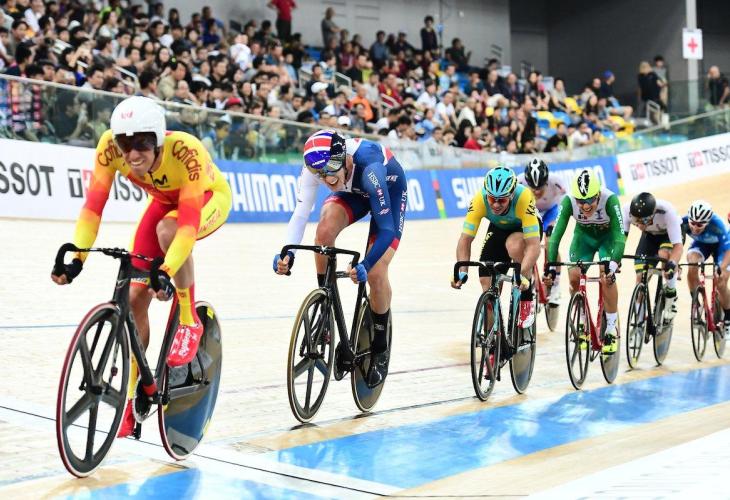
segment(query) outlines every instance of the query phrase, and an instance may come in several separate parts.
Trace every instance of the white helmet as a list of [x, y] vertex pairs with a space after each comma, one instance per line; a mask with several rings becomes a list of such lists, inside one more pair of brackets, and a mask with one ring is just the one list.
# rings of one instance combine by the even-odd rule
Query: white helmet
[[149, 132], [154, 133], [156, 137], [157, 147], [161, 147], [164, 141], [166, 128], [165, 113], [162, 107], [157, 104], [153, 99], [142, 96], [132, 96], [124, 100], [117, 105], [112, 113], [110, 127], [114, 136], [121, 135], [131, 136], [138, 133]]
[[688, 213], [688, 217], [690, 221], [702, 223], [706, 223], [710, 221], [712, 217], [713, 213], [711, 205], [707, 202], [703, 200], [698, 200], [693, 202], [689, 209]]

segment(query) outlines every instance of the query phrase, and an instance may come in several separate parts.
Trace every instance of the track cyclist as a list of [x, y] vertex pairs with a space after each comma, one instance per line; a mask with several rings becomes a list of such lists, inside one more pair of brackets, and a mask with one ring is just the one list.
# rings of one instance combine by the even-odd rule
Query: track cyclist
[[[535, 304], [533, 298], [532, 271], [540, 253], [541, 222], [536, 212], [535, 199], [530, 189], [518, 183], [517, 178], [512, 169], [500, 166], [492, 169], [486, 174], [482, 189], [475, 194], [469, 206], [457, 246], [456, 255], [457, 261], [469, 261], [471, 253], [471, 245], [478, 231], [482, 219], [487, 218], [489, 224], [479, 261], [507, 262], [513, 261], [521, 264], [521, 281], [520, 312], [518, 322], [519, 328], [530, 328], [535, 320]], [[454, 288], [459, 288], [469, 279], [465, 267], [459, 272], [459, 280], [450, 284]], [[480, 281], [484, 292], [491, 285], [491, 278], [483, 275], [484, 271], [480, 267]]]
[[[557, 258], [559, 245], [571, 216], [577, 221], [569, 252], [570, 262], [585, 261], [592, 261], [597, 251], [601, 261], [609, 261], [607, 274], [603, 268], [601, 274], [601, 284], [603, 288], [604, 306], [606, 313], [606, 338], [601, 351], [606, 354], [616, 353], [618, 332], [616, 324], [618, 317], [617, 309], [618, 291], [615, 282], [615, 275], [624, 252], [625, 241], [621, 208], [617, 195], [602, 186], [598, 176], [588, 170], [583, 170], [573, 179], [570, 195], [563, 198], [560, 204], [558, 216], [550, 243], [548, 254], [548, 262], [554, 262]], [[580, 268], [572, 267], [569, 271], [571, 294], [579, 289]], [[551, 284], [555, 274], [555, 269], [548, 269], [546, 276], [546, 285]]]
[[[175, 282], [180, 309], [179, 324], [167, 361], [170, 367], [185, 365], [195, 357], [203, 328], [194, 308], [194, 270], [192, 252], [195, 242], [209, 235], [221, 226], [228, 217], [232, 199], [230, 187], [201, 142], [192, 135], [182, 132], [166, 132], [165, 111], [148, 97], [134, 96], [126, 99], [117, 105], [112, 114], [110, 128], [101, 137], [96, 149], [95, 163], [86, 198], [77, 223], [73, 243], [80, 248], [91, 248], [96, 238], [103, 212], [117, 171], [149, 194], [147, 205], [136, 228], [131, 251], [153, 258], [165, 258], [160, 267], [160, 290], [151, 290], [149, 277], [150, 263], [133, 258], [136, 276], [132, 280], [129, 298], [134, 320], [145, 348], [149, 345], [149, 326], [148, 309], [152, 299], [169, 300], [174, 290], [171, 279]], [[131, 401], [135, 394], [138, 372], [134, 358], [130, 369], [129, 398], [119, 436], [124, 437], [132, 434], [135, 424]], [[78, 253], [61, 276], [52, 276], [53, 281], [60, 285], [70, 283], [81, 271], [86, 254]]]
[[[567, 187], [560, 177], [550, 174], [547, 164], [539, 158], [533, 158], [526, 167], [523, 174], [518, 175], [518, 181], [522, 184], [528, 186], [535, 196], [537, 209], [542, 221], [542, 228], [545, 239], [545, 248], [549, 248], [549, 243], [558, 213], [558, 205], [567, 192]], [[559, 282], [560, 278], [560, 269], [558, 269], [548, 297], [548, 303], [558, 306], [560, 298]]]
[[[627, 237], [632, 224], [639, 228], [642, 233], [639, 242], [635, 251], [635, 255], [643, 255], [649, 257], [657, 256], [669, 260], [664, 266], [665, 292], [665, 304], [664, 321], [669, 324], [677, 313], [676, 302], [677, 265], [683, 253], [682, 234], [682, 221], [671, 204], [667, 201], [655, 198], [651, 193], [643, 192], [638, 194], [627, 204], [623, 205], [623, 227], [624, 233]], [[637, 283], [641, 281], [643, 262], [637, 259], [635, 266]]]
[[[716, 279], [721, 303], [724, 310], [724, 335], [726, 340], [730, 340], [730, 292], [728, 288], [728, 279], [730, 275], [730, 235], [727, 227], [720, 216], [714, 213], [710, 203], [702, 200], [697, 200], [691, 205], [687, 214], [682, 219], [682, 230], [693, 239], [687, 252], [687, 262], [692, 263], [700, 263], [711, 257], [720, 270], [720, 275]], [[690, 293], [694, 292], [699, 284], [698, 267], [689, 267], [687, 278]]]
[[[392, 292], [388, 277], [388, 268], [398, 247], [403, 231], [407, 201], [407, 183], [403, 169], [390, 150], [376, 142], [360, 139], [346, 139], [335, 130], [321, 130], [308, 137], [304, 147], [304, 165], [298, 181], [297, 204], [288, 225], [286, 244], [299, 244], [314, 203], [318, 186], [323, 184], [333, 193], [324, 201], [316, 231], [315, 245], [334, 246], [336, 238], [343, 229], [370, 213], [371, 217], [367, 252], [362, 261], [349, 272], [353, 283], [368, 281], [370, 285], [370, 303], [375, 334], [372, 345], [373, 356], [368, 375], [368, 385], [374, 387], [385, 381], [389, 359], [387, 336]], [[273, 269], [278, 274], [286, 274], [294, 264], [295, 255], [291, 250], [283, 260], [278, 254], [274, 256]], [[318, 283], [322, 286], [325, 278], [326, 256], [316, 255], [315, 260]]]

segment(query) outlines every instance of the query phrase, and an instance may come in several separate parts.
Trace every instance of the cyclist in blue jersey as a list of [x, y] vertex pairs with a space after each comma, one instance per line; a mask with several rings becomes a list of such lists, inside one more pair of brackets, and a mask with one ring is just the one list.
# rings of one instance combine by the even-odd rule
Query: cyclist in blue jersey
[[[683, 216], [682, 223], [683, 233], [689, 235], [693, 240], [687, 252], [687, 262], [696, 263], [702, 262], [711, 257], [720, 270], [720, 276], [716, 278], [721, 304], [724, 310], [724, 337], [730, 341], [730, 290], [728, 290], [728, 280], [730, 273], [730, 237], [727, 227], [721, 217], [713, 212], [711, 205], [706, 201], [698, 200], [691, 205], [687, 215]], [[694, 267], [689, 267], [687, 279], [690, 293], [694, 292], [699, 284], [698, 269]]]
[[[389, 357], [387, 335], [392, 293], [388, 277], [388, 267], [394, 256], [403, 232], [407, 200], [407, 185], [404, 171], [390, 150], [378, 143], [357, 138], [346, 139], [334, 130], [320, 130], [307, 139], [304, 150], [304, 166], [298, 181], [297, 203], [288, 226], [286, 244], [299, 244], [314, 203], [318, 186], [322, 183], [333, 192], [324, 202], [314, 240], [317, 245], [334, 246], [336, 238], [343, 229], [370, 213], [371, 217], [367, 251], [361, 262], [349, 272], [354, 283], [368, 281], [370, 285], [370, 303], [375, 334], [372, 346], [373, 357], [368, 375], [368, 384], [373, 387], [383, 382], [386, 376]], [[282, 260], [278, 254], [274, 256], [273, 269], [278, 274], [286, 274], [294, 263], [295, 252], [291, 252]], [[327, 257], [316, 255], [317, 278], [320, 285], [324, 282]]]

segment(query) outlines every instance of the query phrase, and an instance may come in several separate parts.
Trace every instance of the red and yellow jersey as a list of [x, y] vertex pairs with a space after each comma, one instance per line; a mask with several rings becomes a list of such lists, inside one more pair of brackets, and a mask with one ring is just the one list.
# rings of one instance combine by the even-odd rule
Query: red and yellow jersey
[[[80, 248], [87, 248], [93, 245], [96, 238], [103, 210], [106, 203], [117, 171], [161, 203], [177, 206], [177, 232], [166, 254], [162, 269], [172, 276], [177, 272], [191, 253], [198, 231], [206, 192], [225, 192], [230, 197], [230, 187], [225, 178], [213, 162], [209, 153], [197, 138], [185, 132], [170, 132], [166, 134], [161, 152], [162, 158], [159, 166], [154, 172], [148, 173], [142, 179], [136, 176], [124, 159], [121, 150], [116, 146], [111, 130], [107, 130], [102, 136], [96, 148], [95, 164], [87, 194], [87, 198], [77, 222], [73, 244]], [[86, 254], [81, 254], [80, 258], [85, 260]]]

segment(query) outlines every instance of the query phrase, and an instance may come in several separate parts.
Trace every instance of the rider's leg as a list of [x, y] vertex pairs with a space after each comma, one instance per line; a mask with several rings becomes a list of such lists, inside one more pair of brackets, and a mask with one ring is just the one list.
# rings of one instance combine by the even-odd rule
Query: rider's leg
[[[535, 305], [533, 299], [533, 287], [531, 286], [526, 290], [521, 291], [520, 301], [519, 324], [521, 328], [530, 328], [534, 322], [535, 310]], [[522, 263], [525, 257], [525, 252], [527, 247], [522, 232], [514, 232], [507, 237], [505, 244], [508, 253], [513, 262]], [[539, 239], [532, 239], [538, 246], [532, 248], [539, 252]], [[532, 267], [528, 261], [530, 273], [531, 275]], [[523, 276], [526, 273], [522, 272]]]
[[370, 304], [375, 335], [372, 347], [375, 352], [384, 352], [387, 348], [387, 338], [388, 324], [392, 294], [392, 290], [389, 282], [388, 273], [389, 265], [395, 254], [395, 249], [391, 247], [387, 249], [385, 253], [371, 269], [368, 273], [368, 281], [370, 285]]
[[[692, 266], [687, 267], [687, 281], [690, 294], [693, 294], [699, 285], [699, 272], [698, 267]], [[686, 258], [688, 263], [700, 263], [704, 261], [704, 257], [699, 249], [690, 248], [690, 249], [687, 253]]]
[[[673, 276], [667, 280], [664, 286], [664, 295], [665, 299], [664, 310], [664, 321], [668, 323], [671, 322], [676, 315], [677, 309], [676, 303], [677, 297], [676, 285], [677, 281], [678, 269], [675, 269]], [[658, 253], [659, 258], [670, 259], [671, 247], [661, 246]]]
[[[333, 196], [328, 198], [321, 210], [320, 219], [316, 229], [315, 240], [315, 245], [334, 246], [337, 237], [341, 231], [354, 221], [351, 216], [349, 209], [341, 199]], [[315, 254], [315, 263], [318, 280], [320, 287], [324, 282], [324, 274], [326, 270], [327, 257], [319, 254]]]
[[570, 284], [570, 288], [571, 296], [579, 290], [580, 274], [580, 269], [577, 267], [570, 267], [568, 274]]

